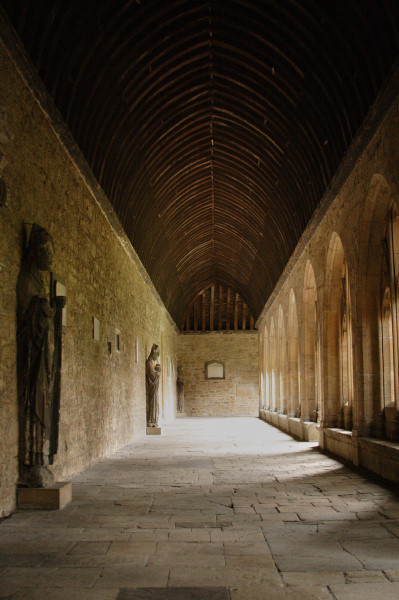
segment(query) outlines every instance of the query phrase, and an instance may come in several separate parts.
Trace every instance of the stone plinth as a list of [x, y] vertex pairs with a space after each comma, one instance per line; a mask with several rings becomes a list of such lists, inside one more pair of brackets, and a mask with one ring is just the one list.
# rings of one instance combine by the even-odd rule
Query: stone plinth
[[147, 427], [146, 431], [147, 435], [162, 435], [162, 431], [161, 427]]
[[17, 493], [17, 501], [19, 509], [30, 509], [53, 510], [57, 510], [61, 509], [71, 502], [72, 498], [72, 484], [69, 482], [59, 482], [48, 488], [18, 488]]

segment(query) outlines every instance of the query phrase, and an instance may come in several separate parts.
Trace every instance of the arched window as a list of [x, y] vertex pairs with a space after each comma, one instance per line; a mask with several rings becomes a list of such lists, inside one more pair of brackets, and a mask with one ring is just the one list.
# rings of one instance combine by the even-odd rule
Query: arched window
[[303, 347], [303, 368], [304, 374], [303, 381], [301, 415], [302, 420], [307, 421], [318, 421], [320, 410], [320, 370], [318, 366], [320, 358], [320, 348], [317, 321], [317, 291], [315, 278], [313, 268], [309, 260], [305, 270], [303, 298], [303, 312], [304, 332], [303, 336], [304, 340]]
[[381, 322], [382, 344], [382, 354], [383, 376], [382, 380], [383, 386], [382, 394], [383, 402], [383, 408], [395, 403], [394, 361], [392, 309], [391, 296], [390, 289], [387, 287], [383, 296]]
[[351, 308], [349, 284], [348, 271], [345, 259], [343, 257], [341, 284], [342, 286], [340, 304], [340, 391], [341, 419], [340, 425], [347, 429], [351, 430], [353, 423], [352, 415], [353, 407], [353, 364], [352, 341], [352, 327]]
[[276, 346], [275, 331], [274, 321], [273, 317], [271, 321], [270, 336], [270, 363], [271, 383], [270, 387], [271, 401], [271, 410], [276, 411], [277, 409], [277, 399], [276, 388], [277, 368]]
[[398, 423], [396, 410], [398, 378], [398, 357], [397, 346], [398, 342], [397, 327], [397, 311], [398, 293], [397, 286], [399, 263], [398, 259], [399, 245], [399, 224], [397, 214], [393, 209], [388, 215], [386, 232], [383, 242], [383, 260], [381, 272], [381, 302], [380, 335], [381, 339], [380, 350], [382, 372], [381, 381], [381, 402], [380, 413], [376, 428], [376, 432], [379, 437], [386, 437], [391, 440], [396, 440], [398, 436]]
[[288, 344], [288, 380], [289, 378], [288, 393], [289, 394], [287, 411], [289, 417], [295, 417], [299, 401], [300, 378], [299, 365], [299, 353], [298, 324], [297, 309], [294, 291], [291, 288], [290, 296], [287, 334]]
[[264, 351], [263, 358], [264, 362], [263, 366], [264, 374], [264, 405], [267, 410], [270, 410], [270, 346], [268, 332], [267, 328], [265, 325], [264, 336]]
[[278, 363], [279, 369], [278, 396], [278, 411], [283, 414], [286, 414], [287, 410], [286, 403], [286, 391], [287, 369], [287, 353], [283, 311], [281, 305], [279, 306], [278, 329], [278, 353], [279, 359]]
[[340, 237], [335, 232], [331, 237], [327, 260], [326, 287], [326, 317], [325, 321], [327, 349], [324, 369], [327, 399], [325, 409], [324, 419], [327, 426], [336, 426], [351, 430], [353, 423], [353, 354], [351, 305], [349, 273], [344, 250]]
[[259, 338], [259, 393], [260, 391], [259, 398], [259, 406], [260, 410], [263, 410], [265, 405], [265, 383], [264, 360], [264, 352], [265, 350], [264, 337], [262, 333], [260, 333]]

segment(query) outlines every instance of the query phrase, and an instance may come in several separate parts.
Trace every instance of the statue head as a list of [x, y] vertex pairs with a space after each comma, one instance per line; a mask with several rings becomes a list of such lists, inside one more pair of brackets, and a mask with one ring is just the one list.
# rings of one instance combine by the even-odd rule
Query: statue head
[[43, 228], [37, 224], [33, 224], [28, 245], [28, 254], [36, 265], [39, 270], [46, 271], [50, 271], [55, 252], [53, 240], [50, 234]]
[[159, 347], [157, 344], [153, 344], [152, 349], [151, 347], [150, 358], [156, 360], [159, 358], [160, 350], [159, 352]]

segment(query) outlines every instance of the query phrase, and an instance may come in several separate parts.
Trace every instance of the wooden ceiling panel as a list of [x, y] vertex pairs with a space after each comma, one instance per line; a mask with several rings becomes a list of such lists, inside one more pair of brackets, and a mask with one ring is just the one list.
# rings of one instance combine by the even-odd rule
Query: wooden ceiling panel
[[255, 319], [272, 291], [291, 254], [398, 55], [399, 25], [399, 3], [395, 0], [349, 0], [342, 2], [311, 0], [123, 0], [54, 0], [2, 0], [2, 5], [104, 191], [108, 195], [132, 243], [176, 323], [186, 322], [188, 307], [211, 286], [222, 286], [224, 311], [228, 290], [242, 298]]

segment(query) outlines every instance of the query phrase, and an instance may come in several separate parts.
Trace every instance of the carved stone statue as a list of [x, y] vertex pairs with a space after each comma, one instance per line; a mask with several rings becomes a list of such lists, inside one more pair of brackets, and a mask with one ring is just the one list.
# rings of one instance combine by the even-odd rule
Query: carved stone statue
[[159, 396], [158, 392], [160, 375], [161, 371], [161, 366], [158, 362], [160, 353], [158, 344], [154, 344], [146, 361], [146, 392], [147, 414], [147, 427], [158, 427], [159, 411]]
[[19, 427], [19, 485], [30, 487], [45, 487], [53, 482], [53, 476], [46, 466], [53, 464], [54, 455], [57, 454], [60, 388], [62, 309], [67, 301], [65, 297], [54, 297], [50, 289], [50, 298], [43, 283], [42, 272], [50, 271], [54, 255], [54, 245], [50, 234], [37, 224], [33, 224], [26, 250], [23, 256], [17, 286], [17, 331], [18, 365]]
[[184, 410], [184, 382], [182, 378], [182, 374], [183, 370], [182, 366], [178, 366], [177, 369], [177, 382], [176, 380], [177, 388], [177, 411], [181, 414]]

